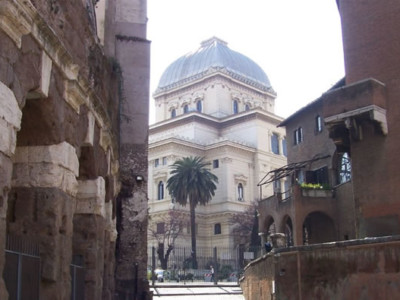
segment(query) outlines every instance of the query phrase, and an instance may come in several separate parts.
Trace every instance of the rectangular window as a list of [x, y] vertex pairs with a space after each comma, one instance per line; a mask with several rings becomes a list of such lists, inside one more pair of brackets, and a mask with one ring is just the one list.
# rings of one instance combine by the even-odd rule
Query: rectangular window
[[163, 157], [162, 159], [163, 165], [167, 165], [167, 157]]
[[282, 151], [283, 155], [287, 157], [287, 144], [286, 139], [285, 137], [282, 141]]
[[274, 154], [279, 154], [279, 138], [278, 134], [274, 133], [273, 133], [271, 137], [271, 149]]
[[158, 167], [159, 165], [159, 159], [157, 159], [159, 158], [155, 159], [154, 164], [155, 167]]
[[281, 193], [281, 184], [280, 180], [275, 180], [274, 183], [274, 193]]
[[303, 132], [302, 127], [300, 127], [294, 131], [294, 145], [296, 145], [300, 144], [303, 140]]
[[214, 234], [216, 235], [221, 234], [221, 225], [222, 224], [218, 223], [214, 225]]
[[316, 170], [310, 171], [306, 171], [306, 183], [319, 184], [329, 184], [329, 180], [328, 169], [327, 167], [323, 167], [321, 168]]
[[315, 131], [317, 134], [321, 132], [322, 132], [322, 118], [318, 115], [317, 117], [316, 115], [315, 122]]
[[164, 234], [165, 232], [165, 223], [163, 222], [159, 223], [157, 223], [156, 226], [156, 233], [159, 234]]
[[217, 159], [213, 160], [213, 168], [219, 168], [219, 161], [220, 160]]

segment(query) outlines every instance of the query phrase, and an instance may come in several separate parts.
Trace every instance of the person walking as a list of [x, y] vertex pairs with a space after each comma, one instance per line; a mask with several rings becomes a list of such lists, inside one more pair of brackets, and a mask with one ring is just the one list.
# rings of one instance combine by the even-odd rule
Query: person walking
[[215, 282], [214, 277], [214, 269], [212, 265], [210, 266], [211, 278], [211, 282]]

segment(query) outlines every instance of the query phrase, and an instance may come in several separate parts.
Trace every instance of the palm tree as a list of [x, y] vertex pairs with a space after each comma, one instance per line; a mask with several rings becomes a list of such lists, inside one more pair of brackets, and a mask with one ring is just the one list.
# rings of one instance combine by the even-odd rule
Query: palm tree
[[171, 176], [167, 182], [167, 188], [173, 199], [184, 207], [189, 201], [190, 209], [191, 237], [192, 249], [192, 267], [197, 269], [196, 248], [195, 212], [195, 209], [198, 204], [205, 205], [210, 201], [216, 189], [216, 183], [218, 183], [218, 178], [205, 167], [210, 164], [205, 162], [203, 157], [185, 157], [175, 162], [171, 167]]

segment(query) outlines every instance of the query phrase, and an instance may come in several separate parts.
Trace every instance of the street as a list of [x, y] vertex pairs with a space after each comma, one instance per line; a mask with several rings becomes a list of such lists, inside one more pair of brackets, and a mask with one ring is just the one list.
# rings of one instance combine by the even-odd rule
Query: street
[[187, 300], [191, 299], [200, 300], [244, 300], [241, 290], [239, 286], [228, 283], [220, 283], [217, 285], [210, 283], [202, 283], [192, 283], [184, 285], [184, 284], [159, 283], [149, 289], [153, 292], [153, 299], [172, 299]]

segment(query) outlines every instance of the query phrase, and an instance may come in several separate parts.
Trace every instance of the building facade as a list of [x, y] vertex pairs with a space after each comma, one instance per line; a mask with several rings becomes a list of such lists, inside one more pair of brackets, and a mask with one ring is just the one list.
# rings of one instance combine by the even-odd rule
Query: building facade
[[[149, 211], [154, 232], [171, 209], [189, 211], [173, 202], [166, 188], [166, 183], [170, 175], [170, 165], [180, 158], [191, 156], [202, 156], [210, 163], [210, 169], [219, 179], [215, 196], [207, 206], [196, 207], [197, 233], [197, 247], [234, 247], [239, 244], [232, 233], [234, 225], [231, 221], [233, 215], [244, 211], [260, 198], [260, 191], [256, 185], [268, 171], [286, 164], [286, 138], [284, 129], [276, 127], [283, 119], [274, 114], [274, 104], [276, 95], [264, 71], [255, 63], [245, 56], [228, 48], [227, 43], [217, 38], [212, 38], [203, 42], [199, 49], [180, 58], [171, 64], [164, 73], [154, 94], [156, 109], [156, 123], [150, 126], [149, 139], [149, 181], [148, 185], [149, 203]], [[190, 246], [190, 233], [185, 229], [175, 243], [176, 246]], [[149, 247], [158, 245], [149, 230]], [[271, 187], [262, 191], [264, 197], [273, 191]]]
[[[261, 183], [261, 187], [271, 185], [277, 187], [285, 186], [284, 190], [275, 192], [273, 196], [260, 200], [259, 211], [259, 228], [265, 241], [269, 235], [275, 233], [285, 233], [288, 246], [310, 244], [355, 238], [355, 209], [352, 186], [351, 161], [349, 153], [341, 149], [336, 149], [335, 143], [329, 138], [329, 131], [324, 122], [323, 111], [323, 98], [321, 97], [301, 109], [283, 121], [279, 126], [284, 126], [288, 135], [288, 165], [272, 171]], [[345, 80], [340, 80], [332, 89], [343, 86]], [[282, 182], [286, 182], [286, 187]]]
[[[0, 2], [0, 196], [0, 275], [0, 299], [81, 299], [126, 299], [128, 295], [141, 295], [141, 300], [149, 297], [146, 276], [146, 247], [126, 236], [121, 225], [139, 240], [146, 240], [147, 213], [147, 185], [133, 181], [133, 174], [147, 174], [147, 164], [130, 164], [147, 158], [147, 126], [138, 134], [133, 133], [139, 125], [148, 122], [149, 43], [146, 39], [146, 1], [113, 1], [107, 5], [106, 1], [16, 1]], [[129, 205], [129, 211], [142, 216], [129, 224], [126, 220], [127, 208], [123, 205]], [[120, 119], [122, 111], [132, 124], [127, 126]], [[129, 110], [133, 106], [142, 108], [141, 112]], [[136, 274], [132, 269], [136, 262]]]

